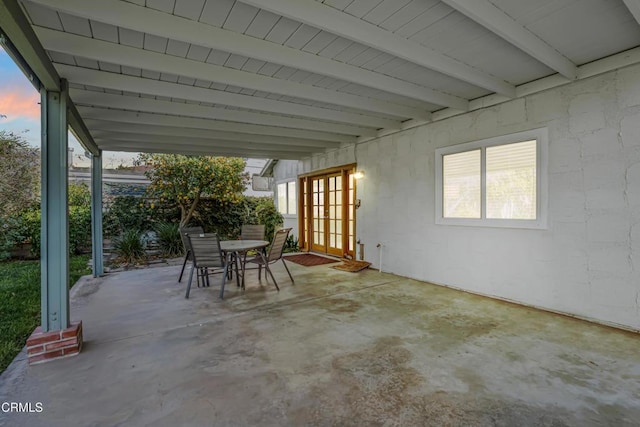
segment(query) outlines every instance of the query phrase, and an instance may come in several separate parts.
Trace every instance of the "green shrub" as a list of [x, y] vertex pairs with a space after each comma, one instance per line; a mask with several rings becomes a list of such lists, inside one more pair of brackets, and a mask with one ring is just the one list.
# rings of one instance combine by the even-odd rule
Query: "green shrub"
[[[269, 241], [273, 236], [274, 229], [282, 225], [283, 220], [281, 215], [277, 211], [271, 198], [267, 197], [260, 197], [242, 196], [238, 202], [222, 202], [212, 199], [201, 199], [190, 225], [200, 225], [208, 232], [215, 232], [223, 239], [234, 239], [239, 237], [242, 224], [265, 224], [266, 233], [265, 238]], [[153, 201], [133, 196], [116, 196], [103, 218], [103, 228], [106, 236], [118, 236], [126, 230], [135, 229], [142, 231], [157, 230], [160, 223], [178, 223], [180, 218], [180, 211], [175, 205], [162, 201]]]
[[31, 255], [34, 257], [39, 257], [40, 253], [41, 225], [41, 212], [39, 208], [35, 208], [24, 211], [19, 215], [18, 219], [20, 231], [20, 235], [24, 237], [24, 243], [31, 244]]
[[273, 200], [269, 197], [258, 197], [244, 196], [236, 203], [230, 203], [222, 204], [210, 199], [203, 199], [198, 206], [198, 211], [194, 217], [197, 224], [202, 226], [207, 232], [215, 232], [223, 239], [234, 239], [239, 237], [242, 224], [265, 224], [265, 240], [271, 240], [275, 229], [283, 224], [283, 216], [276, 210]]
[[259, 205], [263, 203], [267, 203], [272, 198], [268, 197], [264, 197], [246, 196], [244, 202], [244, 210], [245, 208], [244, 217], [244, 224], [258, 224], [259, 221], [256, 210]]
[[16, 134], [0, 129], [0, 216], [4, 218], [14, 216], [21, 210], [34, 203], [38, 203], [40, 191], [40, 152], [38, 148], [32, 148], [22, 134]]
[[[85, 184], [69, 184], [69, 254], [79, 254], [91, 247], [91, 201], [89, 189]], [[41, 211], [39, 205], [33, 205], [20, 212], [11, 222], [10, 248], [26, 243], [31, 245], [30, 253], [33, 258], [39, 258], [41, 249]], [[0, 259], [2, 259], [2, 248], [3, 242], [0, 241]], [[4, 244], [9, 246], [9, 241]]]
[[155, 229], [155, 224], [163, 222], [179, 222], [180, 217], [180, 213], [178, 208], [163, 201], [153, 200], [132, 196], [116, 196], [103, 216], [103, 229], [106, 236], [117, 236], [121, 234], [126, 230], [135, 229], [142, 231], [149, 231]]
[[[69, 206], [69, 254], [79, 254], [84, 250], [91, 247], [91, 211], [89, 206]], [[31, 255], [36, 258], [39, 257], [41, 248], [41, 213], [40, 209], [33, 209], [22, 212], [18, 218], [18, 234], [22, 237], [24, 242], [31, 244]]]
[[256, 214], [258, 218], [258, 224], [265, 224], [265, 240], [271, 241], [273, 237], [276, 228], [283, 225], [283, 217], [277, 210], [272, 199], [268, 198], [261, 201], [256, 208]]
[[22, 243], [24, 239], [20, 222], [18, 218], [10, 216], [8, 217], [0, 217], [0, 262], [10, 257], [10, 250]]
[[288, 253], [291, 252], [298, 252], [299, 250], [299, 243], [298, 238], [292, 235], [288, 235], [288, 236], [285, 243], [284, 252]]
[[68, 202], [69, 206], [83, 206], [88, 207], [91, 203], [91, 194], [88, 186], [84, 183], [70, 183], [68, 187]]
[[71, 254], [79, 254], [91, 247], [91, 211], [90, 206], [87, 205], [83, 206], [69, 206], [69, 250]]
[[137, 229], [130, 229], [125, 231], [122, 235], [115, 239], [113, 245], [115, 252], [122, 261], [128, 263], [134, 263], [142, 258], [145, 254], [145, 246], [142, 237], [143, 233]]
[[214, 200], [202, 200], [198, 209], [197, 215], [194, 215], [195, 220], [208, 232], [213, 232], [219, 235], [221, 239], [233, 239], [239, 236], [241, 227], [245, 216], [244, 199], [237, 203], [222, 205]]
[[238, 238], [243, 224], [258, 224], [255, 207], [262, 198], [242, 196], [238, 202], [221, 204], [215, 200], [209, 199], [203, 199], [198, 206], [198, 210], [194, 216], [193, 224], [202, 226], [208, 232], [214, 232], [218, 234], [221, 239], [234, 239]]
[[164, 256], [171, 257], [182, 255], [183, 247], [178, 224], [166, 223], [160, 223], [156, 225], [155, 230], [157, 234], [158, 243], [162, 251]]
[[146, 229], [150, 229], [150, 214], [144, 203], [143, 199], [133, 196], [119, 196], [114, 198], [107, 211], [103, 216], [103, 229], [106, 236], [117, 236], [123, 233], [124, 231], [133, 229], [141, 231]]

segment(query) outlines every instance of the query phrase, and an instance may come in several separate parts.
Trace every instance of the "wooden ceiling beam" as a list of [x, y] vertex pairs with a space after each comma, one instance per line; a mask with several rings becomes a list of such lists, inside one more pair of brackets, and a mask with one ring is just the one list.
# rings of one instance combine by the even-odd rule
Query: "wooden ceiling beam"
[[[319, 74], [438, 105], [464, 109], [469, 105], [467, 100], [434, 89], [391, 77], [372, 71], [275, 43], [227, 30], [134, 4], [117, 0], [102, 0], [98, 2], [88, 2], [84, 0], [30, 0], [35, 3], [73, 15], [141, 32], [249, 57]], [[513, 93], [515, 88], [505, 82], [501, 83], [494, 78], [494, 86], [502, 91]]]

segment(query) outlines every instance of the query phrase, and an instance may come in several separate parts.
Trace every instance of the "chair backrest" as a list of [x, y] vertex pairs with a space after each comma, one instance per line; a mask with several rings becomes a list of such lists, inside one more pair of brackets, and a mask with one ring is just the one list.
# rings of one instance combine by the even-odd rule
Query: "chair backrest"
[[219, 239], [216, 233], [208, 233], [206, 234], [187, 234], [187, 238], [192, 252], [194, 264], [196, 268], [207, 267], [224, 267], [224, 256], [221, 250]]
[[264, 240], [265, 229], [265, 225], [261, 224], [253, 225], [244, 224], [241, 228], [241, 240]]
[[267, 258], [269, 262], [271, 262], [280, 259], [282, 256], [288, 235], [291, 230], [291, 228], [278, 229], [280, 230], [275, 231], [273, 240], [272, 241]]
[[183, 245], [185, 251], [185, 255], [190, 249], [189, 242], [187, 238], [188, 233], [189, 234], [203, 234], [204, 232], [203, 228], [199, 226], [195, 227], [181, 227], [179, 230]]

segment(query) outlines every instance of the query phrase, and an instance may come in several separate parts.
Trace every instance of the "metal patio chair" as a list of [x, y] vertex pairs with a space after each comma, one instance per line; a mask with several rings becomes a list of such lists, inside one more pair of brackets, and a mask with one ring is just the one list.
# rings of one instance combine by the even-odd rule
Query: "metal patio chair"
[[[264, 234], [265, 234], [265, 224], [242, 224], [241, 231], [240, 240], [265, 240]], [[246, 261], [247, 253], [245, 253], [242, 260], [237, 260], [235, 254], [232, 255], [231, 263], [237, 267], [238, 267], [238, 262], [244, 263]], [[255, 251], [250, 251], [254, 254], [255, 254]]]
[[199, 227], [181, 227], [179, 230], [181, 238], [183, 245], [185, 256], [181, 271], [179, 277], [178, 282], [181, 282], [186, 265], [188, 261], [192, 260], [192, 256], [191, 249], [187, 237], [188, 234], [203, 234], [204, 232], [203, 228], [198, 226]]
[[277, 282], [268, 266], [275, 263], [280, 260], [281, 260], [290, 278], [292, 283], [295, 283], [293, 278], [283, 257], [283, 252], [289, 232], [290, 232], [292, 228], [278, 229], [274, 234], [274, 237], [267, 253], [265, 254], [259, 254], [252, 258], [243, 262], [245, 271], [247, 263], [253, 263], [258, 265], [258, 278], [261, 279], [261, 272], [263, 265], [266, 271], [268, 272], [276, 287], [279, 290]]
[[209, 286], [209, 275], [217, 272], [214, 270], [221, 270], [222, 274], [222, 281], [220, 293], [220, 298], [223, 299], [224, 290], [229, 268], [228, 257], [222, 252], [217, 234], [211, 233], [206, 234], [187, 234], [187, 238], [192, 252], [192, 266], [189, 277], [185, 298], [189, 298], [189, 295], [193, 277], [194, 269], [198, 277], [202, 277], [204, 283]]
[[265, 240], [264, 234], [265, 234], [265, 224], [246, 224], [241, 226], [241, 234], [240, 238], [243, 240]]

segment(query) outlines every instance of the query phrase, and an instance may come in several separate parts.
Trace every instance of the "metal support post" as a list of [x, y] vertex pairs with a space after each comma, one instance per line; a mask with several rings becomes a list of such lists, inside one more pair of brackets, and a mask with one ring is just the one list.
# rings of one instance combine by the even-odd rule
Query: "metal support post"
[[91, 157], [92, 161], [91, 178], [91, 201], [92, 223], [92, 256], [93, 276], [98, 277], [103, 276], [104, 272], [103, 255], [102, 199], [102, 153], [100, 150], [100, 155]]
[[41, 90], [42, 150], [41, 170], [42, 174], [41, 222], [41, 327], [43, 332], [65, 329], [69, 327], [69, 294], [68, 290], [69, 274], [68, 209], [68, 181], [67, 101], [67, 85], [63, 80], [61, 92]]

